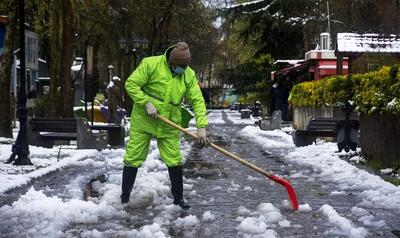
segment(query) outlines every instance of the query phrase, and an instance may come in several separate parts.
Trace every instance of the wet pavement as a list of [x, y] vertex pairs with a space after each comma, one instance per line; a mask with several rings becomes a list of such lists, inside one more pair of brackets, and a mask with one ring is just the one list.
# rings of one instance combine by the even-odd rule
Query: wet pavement
[[[192, 208], [187, 211], [180, 211], [173, 214], [170, 220], [191, 215], [195, 215], [199, 220], [206, 211], [210, 211], [217, 218], [211, 222], [200, 221], [199, 225], [188, 232], [174, 227], [173, 224], [167, 226], [169, 237], [238, 237], [237, 227], [240, 223], [238, 209], [241, 205], [252, 211], [261, 203], [272, 203], [290, 223], [290, 227], [276, 225], [272, 227], [280, 237], [348, 237], [334, 234], [325, 233], [334, 226], [327, 222], [327, 218], [318, 211], [322, 205], [329, 204], [341, 215], [351, 220], [351, 208], [356, 207], [362, 200], [357, 191], [332, 196], [331, 192], [337, 190], [335, 183], [325, 182], [318, 179], [312, 168], [287, 163], [284, 158], [290, 149], [273, 148], [266, 151], [259, 145], [242, 136], [238, 132], [250, 123], [243, 124], [233, 123], [229, 118], [240, 117], [240, 114], [226, 110], [220, 112], [225, 123], [210, 124], [208, 129], [212, 142], [238, 155], [252, 163], [274, 174], [287, 177], [295, 189], [300, 204], [309, 204], [313, 210], [309, 212], [294, 212], [284, 205], [284, 200], [288, 200], [286, 190], [281, 186], [269, 180], [237, 162], [222, 155], [210, 148], [203, 148], [193, 145], [184, 168], [184, 176], [193, 186], [190, 191], [185, 191], [185, 198]], [[47, 196], [59, 196], [65, 199], [76, 197], [85, 198], [81, 190], [75, 191], [69, 187], [73, 182], [79, 187], [87, 187], [89, 182], [94, 178], [102, 174], [121, 173], [120, 169], [85, 162], [82, 166], [65, 168], [35, 180], [29, 185], [11, 191], [0, 197], [0, 207], [16, 200], [32, 186], [37, 190], [43, 190]], [[79, 236], [83, 231], [95, 229], [102, 231], [109, 231], [111, 235], [113, 230], [138, 229], [144, 225], [152, 224], [155, 218], [165, 212], [155, 207], [125, 207], [128, 216], [100, 218], [97, 222], [89, 224], [72, 224], [65, 228], [64, 232], [71, 236]], [[370, 213], [374, 215], [376, 220], [382, 219], [386, 221], [386, 225], [380, 228], [366, 227], [368, 231], [368, 237], [400, 237], [400, 215], [398, 211], [392, 211], [384, 209], [366, 209]], [[3, 234], [9, 234], [15, 227], [12, 222], [1, 219], [2, 226], [0, 230]], [[351, 221], [358, 227], [365, 227], [359, 220], [355, 219]], [[98, 161], [103, 161], [108, 158], [91, 158]]]

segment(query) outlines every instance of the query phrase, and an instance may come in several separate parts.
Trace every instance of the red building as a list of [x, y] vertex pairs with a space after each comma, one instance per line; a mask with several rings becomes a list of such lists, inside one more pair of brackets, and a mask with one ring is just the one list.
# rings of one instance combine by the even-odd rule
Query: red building
[[[285, 62], [290, 66], [285, 68], [272, 72], [271, 79], [275, 80], [282, 77], [288, 78], [292, 81], [301, 80], [299, 81], [314, 80], [318, 80], [332, 75], [336, 75], [336, 69], [337, 59], [335, 55], [335, 51], [330, 49], [330, 38], [328, 33], [322, 33], [321, 36], [319, 49], [313, 50], [308, 51], [305, 55], [305, 59], [303, 61], [297, 60], [279, 60], [275, 63], [279, 64]], [[342, 74], [348, 74], [348, 59], [344, 57], [343, 62], [343, 70]]]

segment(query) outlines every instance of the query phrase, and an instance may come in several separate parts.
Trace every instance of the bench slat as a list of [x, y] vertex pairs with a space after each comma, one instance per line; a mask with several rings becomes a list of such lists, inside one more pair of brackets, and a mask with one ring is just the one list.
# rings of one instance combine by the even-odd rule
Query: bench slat
[[45, 140], [76, 140], [77, 138], [77, 133], [43, 133], [45, 134], [40, 134], [41, 138]]
[[300, 136], [304, 136], [321, 137], [336, 137], [337, 134], [336, 131], [322, 130], [296, 130], [296, 133]]
[[72, 133], [76, 132], [77, 123], [75, 118], [60, 118], [62, 119], [56, 118], [32, 118], [30, 121], [30, 126], [31, 124], [32, 131], [49, 132], [63, 132]]

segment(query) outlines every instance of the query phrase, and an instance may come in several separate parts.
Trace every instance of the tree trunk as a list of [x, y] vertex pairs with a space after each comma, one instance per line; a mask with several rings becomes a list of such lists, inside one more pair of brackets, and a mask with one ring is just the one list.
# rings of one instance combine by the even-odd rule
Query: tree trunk
[[73, 38], [74, 34], [73, 25], [73, 13], [72, 4], [71, 0], [63, 0], [61, 4], [62, 10], [62, 42], [61, 67], [61, 71], [60, 73], [62, 85], [62, 92], [63, 106], [62, 117], [73, 117], [74, 95], [71, 74], [71, 67], [73, 59]]
[[164, 26], [165, 21], [172, 12], [172, 8], [175, 0], [171, 0], [166, 8], [166, 9], [163, 16], [159, 17], [159, 19], [156, 15], [153, 19], [153, 24], [152, 41], [151, 52], [150, 50], [151, 55], [154, 55], [158, 49], [160, 45], [161, 36], [160, 35], [160, 31], [161, 33]]
[[10, 87], [11, 75], [13, 60], [13, 53], [15, 46], [16, 39], [17, 33], [17, 22], [15, 14], [16, 9], [11, 9], [9, 17], [9, 24], [7, 25], [5, 43], [5, 53], [4, 51], [2, 66], [0, 72], [0, 112], [2, 112], [2, 116], [0, 116], [0, 137], [6, 137], [11, 138], [13, 137], [12, 130], [12, 123], [13, 113], [15, 113], [11, 111], [11, 102]]
[[61, 99], [58, 98], [58, 89], [57, 91], [59, 85], [58, 81], [58, 68], [59, 62], [58, 58], [59, 52], [59, 26], [60, 24], [58, 12], [55, 10], [58, 9], [58, 2], [54, 1], [51, 6], [50, 17], [49, 25], [50, 25], [50, 54], [50, 63], [49, 61], [50, 69], [50, 106], [49, 117], [57, 117], [57, 101]]

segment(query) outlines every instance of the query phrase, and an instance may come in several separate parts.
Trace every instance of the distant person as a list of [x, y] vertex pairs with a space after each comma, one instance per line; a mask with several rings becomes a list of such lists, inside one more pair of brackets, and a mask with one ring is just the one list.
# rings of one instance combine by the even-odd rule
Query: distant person
[[270, 90], [271, 103], [270, 106], [270, 114], [271, 116], [273, 112], [278, 110], [282, 111], [283, 105], [283, 92], [281, 87], [279, 83], [277, 82], [275, 82], [272, 86]]
[[253, 117], [259, 117], [261, 113], [261, 103], [260, 101], [256, 101], [254, 104], [253, 111], [252, 110]]
[[119, 106], [120, 108], [121, 106], [122, 101], [121, 88], [121, 79], [116, 76], [115, 75], [108, 85], [106, 91], [106, 92], [108, 99], [108, 107], [109, 115], [108, 122], [110, 123], [114, 123], [119, 125], [121, 123], [121, 119], [118, 113]]

